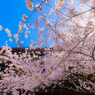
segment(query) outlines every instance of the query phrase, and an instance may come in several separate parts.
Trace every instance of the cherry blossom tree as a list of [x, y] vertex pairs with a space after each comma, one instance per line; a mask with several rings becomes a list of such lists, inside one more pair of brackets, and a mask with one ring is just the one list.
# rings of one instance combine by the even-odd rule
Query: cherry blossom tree
[[[12, 54], [12, 48], [8, 46], [6, 41], [6, 46], [2, 46], [2, 48], [0, 52], [0, 62], [3, 63], [8, 66], [5, 70], [0, 72], [1, 79], [0, 82], [0, 91], [3, 91], [2, 90], [6, 93], [12, 91], [13, 95], [19, 95], [19, 93], [18, 89], [25, 90], [24, 94], [29, 90], [33, 92], [37, 91], [41, 88], [45, 90], [48, 86], [55, 85], [51, 88], [55, 88], [57, 86], [63, 87], [74, 90], [74, 91], [88, 93], [94, 93], [95, 95], [95, 29], [95, 0], [80, 0], [77, 4], [72, 0], [36, 0], [39, 2], [34, 3], [35, 0], [25, 0], [26, 5], [27, 7], [31, 12], [31, 13], [28, 17], [26, 13], [22, 15], [22, 21], [19, 22], [19, 28], [17, 34], [12, 35], [9, 29], [7, 27], [5, 30], [10, 38], [10, 42], [12, 42], [15, 38], [15, 41], [18, 45], [18, 47], [22, 47], [20, 46], [24, 44], [24, 41], [20, 41], [20, 37], [24, 31], [25, 33], [25, 38], [29, 39], [31, 42], [30, 47], [25, 49], [25, 53], [19, 54], [16, 53]], [[32, 61], [34, 57], [34, 59], [38, 57], [35, 53], [32, 52], [34, 56], [31, 57], [30, 53], [32, 49], [34, 50], [38, 48], [42, 50], [44, 43], [46, 47], [44, 50], [45, 56], [40, 57], [39, 60], [36, 60]], [[39, 37], [37, 41], [33, 41], [31, 38], [31, 32], [30, 30], [35, 28], [39, 29], [38, 30], [37, 33]], [[30, 19], [35, 12], [38, 14], [35, 17], [35, 22], [29, 22]], [[65, 81], [73, 85], [69, 86], [65, 85]], [[4, 26], [0, 25], [0, 30], [2, 30]], [[40, 54], [39, 50], [37, 52]], [[47, 9], [45, 8], [47, 5]]]

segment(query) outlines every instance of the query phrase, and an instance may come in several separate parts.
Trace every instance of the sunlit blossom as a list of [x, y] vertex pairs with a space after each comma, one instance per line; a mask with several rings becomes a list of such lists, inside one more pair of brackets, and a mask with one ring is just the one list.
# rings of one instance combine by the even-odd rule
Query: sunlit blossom
[[10, 30], [7, 28], [4, 30], [9, 34], [10, 34]]
[[32, 11], [34, 7], [33, 3], [31, 2], [26, 2], [26, 5], [28, 9]]
[[38, 8], [40, 4], [36, 4], [35, 7]]
[[40, 23], [36, 22], [35, 21], [34, 26], [39, 26], [39, 24]]
[[4, 29], [3, 28], [0, 24], [0, 30]]
[[38, 38], [38, 41], [40, 45], [43, 45], [43, 41], [42, 40]]
[[27, 34], [26, 36], [25, 34], [25, 38], [28, 38]]
[[[95, 0], [91, 0], [94, 3], [88, 8], [90, 9], [82, 9], [82, 13], [81, 10], [77, 10], [81, 4], [86, 5], [90, 5], [88, 4], [90, 0], [83, 0], [77, 5], [73, 5], [73, 0], [55, 0], [55, 6], [53, 6], [49, 12], [45, 12], [46, 14], [42, 13], [43, 11], [43, 3], [47, 3], [46, 6], [49, 5], [48, 1], [52, 1], [50, 0], [43, 0], [41, 7], [39, 3], [35, 4], [35, 9], [33, 3], [34, 0], [25, 0], [27, 8], [30, 10], [34, 10], [31, 13], [35, 12], [37, 9], [41, 14], [37, 14], [37, 16], [33, 17], [30, 14], [30, 21], [26, 23], [19, 22], [19, 25], [18, 34], [14, 34], [14, 36], [13, 37], [17, 45], [20, 49], [21, 50], [18, 55], [18, 53], [14, 52], [15, 53], [11, 52], [13, 51], [11, 47], [8, 47], [7, 42], [4, 44], [7, 46], [3, 46], [0, 51], [0, 63], [3, 63], [2, 62], [6, 65], [8, 65], [8, 68], [5, 68], [4, 72], [0, 72], [0, 76], [4, 77], [0, 81], [0, 91], [2, 90], [6, 92], [7, 93], [10, 89], [10, 92], [11, 90], [13, 95], [19, 95], [19, 91], [16, 90], [19, 89], [24, 89], [26, 93], [28, 91], [34, 91], [36, 87], [39, 91], [38, 87], [42, 89], [44, 89], [47, 87], [51, 86], [51, 84], [54, 84], [54, 88], [59, 85], [62, 87], [68, 79], [68, 83], [72, 83], [71, 87], [69, 87], [65, 86], [69, 89], [73, 89], [77, 91], [87, 91], [93, 93], [95, 93], [95, 83], [93, 82], [95, 79], [95, 53], [94, 55], [95, 49], [95, 33], [94, 28], [95, 22], [94, 17], [95, 19], [94, 11], [95, 11], [92, 6], [94, 6]], [[39, 37], [37, 40], [31, 39], [34, 34], [30, 36], [29, 37], [30, 43], [29, 48], [25, 48], [25, 52], [21, 52], [24, 41], [22, 41], [22, 35], [19, 34], [24, 34], [25, 38], [28, 38], [28, 35], [32, 32], [37, 33]], [[5, 30], [8, 34], [10, 43], [11, 42], [13, 42], [12, 35], [7, 27]], [[29, 18], [25, 15], [24, 14], [22, 18], [25, 21]], [[34, 28], [34, 27], [38, 30], [36, 31], [31, 31], [34, 30], [29, 28]], [[88, 16], [85, 12], [89, 13], [89, 15]], [[43, 48], [44, 45], [46, 47], [48, 48]], [[31, 19], [33, 19], [33, 23], [31, 22], [32, 20]], [[44, 55], [45, 56], [40, 56], [40, 55]], [[1, 29], [2, 31], [2, 27], [1, 25]], [[38, 59], [40, 60], [35, 60]]]
[[85, 8], [85, 4], [81, 3], [80, 6], [82, 9]]
[[19, 95], [19, 91], [18, 91], [15, 89], [13, 89], [12, 92], [13, 95]]
[[41, 16], [38, 17], [38, 22], [40, 23], [41, 22], [43, 17]]
[[82, 0], [81, 3], [85, 4], [89, 2], [89, 0]]
[[24, 41], [20, 41], [21, 44], [24, 44]]
[[59, 15], [59, 11], [57, 9], [55, 12], [56, 15]]
[[9, 40], [12, 44], [13, 40], [10, 38], [9, 39]]
[[45, 14], [43, 14], [43, 17], [47, 17], [47, 15]]
[[22, 29], [23, 25], [21, 21], [19, 23], [19, 28]]
[[54, 24], [57, 25], [57, 21], [54, 20]]
[[28, 16], [27, 16], [24, 14], [23, 13], [22, 20], [25, 21], [28, 19]]
[[45, 39], [48, 41], [51, 39], [48, 37]]
[[68, 11], [68, 14], [70, 17], [75, 15], [75, 7], [71, 7]]
[[45, 2], [43, 3], [48, 3], [52, 0], [44, 0]]
[[44, 12], [44, 8], [40, 8], [42, 7], [38, 8], [38, 12], [40, 13]]
[[33, 47], [30, 43], [30, 50], [34, 48]]
[[24, 31], [22, 29], [18, 29], [18, 32], [16, 33], [22, 33]]
[[66, 36], [66, 40], [70, 42], [71, 40], [72, 34], [67, 34]]
[[38, 35], [42, 35], [44, 32], [43, 28], [38, 31], [37, 32]]
[[30, 24], [29, 22], [28, 25], [30, 28], [34, 28], [33, 23]]
[[74, 1], [72, 0], [67, 0], [67, 4], [73, 4]]
[[12, 34], [8, 34], [9, 37], [12, 37]]
[[25, 31], [25, 34], [30, 34], [30, 31]]
[[18, 38], [18, 34], [14, 34], [14, 38]]

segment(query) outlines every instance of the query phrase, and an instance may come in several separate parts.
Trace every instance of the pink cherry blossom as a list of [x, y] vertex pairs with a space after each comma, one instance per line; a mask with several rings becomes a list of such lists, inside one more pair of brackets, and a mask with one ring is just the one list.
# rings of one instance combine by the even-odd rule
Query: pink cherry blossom
[[39, 23], [35, 21], [34, 26], [38, 26], [39, 28]]
[[30, 34], [30, 31], [25, 31], [25, 34]]
[[23, 13], [22, 20], [25, 21], [28, 19], [28, 16], [27, 16], [24, 14]]
[[47, 15], [45, 14], [43, 14], [44, 19], [46, 17], [47, 19]]
[[42, 35], [44, 32], [43, 28], [42, 30], [41, 28], [37, 33], [38, 35]]
[[[94, 84], [95, 76], [95, 23], [95, 15], [94, 10], [95, 0], [81, 0], [77, 5], [72, 3], [76, 0], [56, 0], [52, 1], [54, 5], [53, 7], [51, 3], [48, 2], [52, 0], [42, 0], [42, 2], [35, 2], [33, 6], [33, 2], [36, 0], [25, 0], [27, 8], [32, 11], [29, 17], [24, 14], [22, 18], [24, 22], [22, 23], [20, 20], [19, 25], [18, 34], [14, 34], [13, 33], [11, 34], [9, 29], [7, 27], [5, 30], [8, 34], [10, 43], [11, 42], [13, 41], [12, 37], [13, 37], [18, 47], [19, 47], [21, 51], [19, 53], [13, 52], [12, 48], [8, 47], [8, 45], [7, 40], [5, 44], [7, 46], [2, 46], [1, 50], [0, 51], [0, 63], [4, 62], [3, 63], [9, 67], [5, 68], [4, 72], [0, 71], [0, 76], [2, 76], [2, 80], [0, 80], [0, 91], [2, 90], [7, 93], [10, 89], [14, 95], [18, 95], [20, 93], [16, 90], [18, 89], [25, 89], [26, 94], [28, 90], [34, 92], [39, 90], [39, 88], [45, 89], [46, 87], [50, 87], [53, 83], [54, 85], [53, 89], [57, 86], [61, 87], [65, 86], [65, 81], [69, 80], [68, 81], [68, 83], [71, 83], [70, 87], [66, 85], [66, 88], [76, 90], [74, 91], [80, 92], [81, 91], [89, 93], [94, 93], [95, 95], [95, 82]], [[22, 41], [22, 37], [24, 33], [25, 38], [30, 38], [26, 40], [30, 40], [30, 46], [29, 48], [25, 48], [25, 53], [24, 51], [22, 52], [23, 49], [20, 47], [24, 46], [24, 41]], [[39, 37], [36, 40], [32, 39], [32, 38], [31, 31], [38, 34]], [[80, 5], [85, 7], [85, 9], [80, 9]], [[50, 7], [48, 12], [45, 7], [48, 7], [46, 6]], [[42, 52], [44, 56], [39, 56]], [[32, 30], [35, 26], [36, 31]], [[36, 13], [36, 17], [32, 15]], [[1, 25], [1, 29], [2, 31], [2, 27]], [[35, 9], [34, 7], [35, 4]], [[35, 59], [40, 59], [38, 60]]]
[[54, 24], [57, 25], [57, 21], [54, 20]]
[[9, 34], [10, 34], [10, 30], [7, 28], [4, 30]]
[[24, 44], [24, 41], [20, 41], [21, 44]]
[[12, 44], [13, 40], [10, 38], [9, 39], [9, 40]]
[[32, 11], [34, 7], [33, 3], [31, 2], [26, 2], [26, 5], [28, 9]]
[[18, 32], [16, 33], [22, 33], [24, 31], [22, 29], [18, 29]]
[[0, 24], [0, 30], [4, 29], [3, 28]]
[[27, 34], [25, 34], [25, 38], [28, 38]]
[[73, 4], [74, 1], [72, 0], [67, 0], [67, 4]]
[[44, 8], [39, 7], [38, 10], [39, 14], [40, 13], [44, 12]]
[[30, 24], [29, 22], [28, 25], [30, 28], [34, 28], [33, 23]]

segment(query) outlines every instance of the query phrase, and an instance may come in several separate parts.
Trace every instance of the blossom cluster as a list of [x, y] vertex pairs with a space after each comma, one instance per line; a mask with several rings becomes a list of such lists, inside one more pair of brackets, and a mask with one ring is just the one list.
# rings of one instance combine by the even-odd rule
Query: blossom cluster
[[[29, 38], [30, 39], [31, 43], [29, 48], [26, 48], [24, 53], [19, 54], [15, 53], [13, 55], [12, 50], [13, 49], [7, 46], [7, 45], [2, 47], [0, 51], [0, 62], [6, 64], [4, 65], [8, 66], [5, 70], [0, 72], [0, 76], [3, 78], [0, 81], [0, 89], [1, 93], [2, 91], [6, 93], [10, 91], [15, 95], [18, 95], [19, 93], [18, 89], [23, 90], [24, 88], [25, 92], [24, 95], [29, 90], [33, 92], [38, 91], [41, 87], [44, 91], [46, 89], [44, 88], [51, 86], [53, 83], [53, 85], [63, 87], [67, 85], [64, 85], [66, 81], [67, 81], [74, 86], [70, 87], [66, 86], [68, 89], [72, 89], [76, 91], [84, 91], [88, 92], [93, 93], [95, 94], [95, 0], [80, 0], [82, 1], [77, 4], [77, 6], [73, 5], [74, 4], [74, 0], [55, 0], [54, 3], [56, 5], [51, 7], [52, 4], [49, 2], [53, 0], [43, 0], [39, 5], [38, 3], [33, 5], [33, 1], [31, 0], [25, 0], [26, 5], [28, 9], [32, 12], [30, 16], [26, 16], [25, 13], [22, 17], [22, 23], [20, 20], [19, 24], [19, 28], [17, 34], [13, 34], [17, 44], [19, 41], [19, 35], [21, 36], [24, 31], [25, 35], [24, 34], [25, 38]], [[45, 43], [47, 47], [50, 42], [52, 46], [44, 48], [44, 56], [40, 56], [39, 58], [40, 59], [36, 60], [38, 57], [35, 52], [31, 51], [37, 49], [41, 50], [44, 44]], [[30, 37], [29, 35], [34, 28], [38, 28], [37, 33], [39, 36], [39, 38], [37, 38], [37, 41], [33, 41]], [[29, 20], [32, 16], [32, 14], [36, 11], [38, 14], [36, 20], [33, 22], [29, 22]], [[49, 11], [47, 14], [44, 7], [44, 4], [49, 7]], [[11, 33], [9, 29], [7, 27], [5, 30], [10, 36], [8, 37], [11, 37], [10, 33]], [[24, 40], [23, 42], [21, 39], [20, 44], [24, 44]], [[4, 29], [3, 28], [0, 24], [0, 30]], [[89, 6], [89, 8], [85, 9], [86, 6]], [[36, 52], [40, 55], [40, 52]], [[9, 40], [12, 42], [12, 39]], [[91, 5], [88, 4], [91, 3]]]

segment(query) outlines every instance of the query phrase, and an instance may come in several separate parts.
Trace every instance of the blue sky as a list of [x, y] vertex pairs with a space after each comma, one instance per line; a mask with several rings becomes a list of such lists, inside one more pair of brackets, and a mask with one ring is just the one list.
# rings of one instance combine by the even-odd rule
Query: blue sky
[[[6, 35], [8, 35], [5, 31], [4, 29], [7, 28], [12, 32], [10, 33], [14, 35], [15, 34], [16, 34], [19, 28], [18, 25], [20, 20], [21, 21], [23, 20], [21, 19], [23, 14], [26, 14], [28, 17], [31, 13], [31, 11], [27, 9], [26, 5], [24, 0], [1, 0], [0, 3], [0, 25], [2, 25], [3, 29], [0, 34], [0, 46], [1, 48], [4, 44], [5, 46], [6, 39], [8, 42], [8, 46], [13, 47], [17, 47], [17, 44], [15, 44], [15, 40], [13, 43], [9, 42], [9, 37]], [[37, 32], [37, 28], [35, 28], [35, 29], [30, 32], [32, 32], [30, 36], [31, 36], [31, 40], [32, 38], [35, 42], [36, 41], [38, 37]], [[29, 47], [30, 42], [29, 39], [25, 39], [24, 35], [24, 33], [22, 37], [21, 35], [21, 40], [24, 40], [24, 47]], [[30, 17], [29, 21], [34, 22], [36, 18], [35, 19], [36, 12]], [[34, 4], [36, 3], [38, 2], [34, 2]]]
[[[9, 38], [7, 35], [7, 33], [3, 30], [6, 28], [8, 28], [11, 32], [12, 34], [16, 34], [18, 29], [18, 24], [21, 19], [23, 13], [24, 14], [26, 12], [28, 12], [27, 8], [26, 8], [24, 0], [1, 0], [0, 4], [0, 8], [1, 12], [0, 13], [0, 25], [2, 25], [3, 29], [0, 34], [0, 47], [4, 45], [5, 45], [6, 40], [10, 39]], [[12, 43], [8, 42], [8, 45], [12, 47], [15, 47], [18, 46], [14, 43], [10, 44]]]
[[[2, 25], [3, 29], [1, 32], [0, 30], [0, 46], [1, 48], [4, 44], [5, 46], [6, 39], [8, 42], [8, 46], [13, 47], [17, 47], [17, 44], [15, 44], [15, 41], [12, 43], [8, 41], [9, 39], [8, 35], [4, 30], [6, 28], [7, 28], [12, 32], [10, 33], [14, 35], [15, 34], [16, 34], [19, 28], [18, 25], [20, 20], [21, 21], [23, 20], [21, 19], [23, 14], [26, 14], [28, 17], [31, 13], [31, 11], [27, 9], [26, 5], [24, 0], [1, 0], [0, 3], [0, 25]], [[37, 28], [36, 28], [33, 30], [32, 28], [30, 36], [32, 40], [33, 39], [35, 41], [36, 41], [38, 37], [37, 32]], [[29, 47], [30, 43], [29, 39], [25, 39], [24, 34], [24, 32], [22, 37], [21, 35], [21, 40], [24, 40], [24, 47]], [[30, 17], [28, 22], [32, 22], [31, 23], [35, 21], [36, 19], [36, 12]], [[81, 1], [79, 0], [73, 0], [77, 2], [77, 1]], [[46, 8], [46, 7], [44, 4], [43, 6]], [[36, 3], [38, 2], [34, 2], [34, 4]], [[55, 4], [53, 3], [51, 2], [51, 4]], [[37, 15], [39, 15], [38, 12]], [[53, 1], [55, 0], [51, 0]], [[45, 12], [46, 14], [46, 11]]]
[[[8, 38], [6, 31], [5, 33], [4, 29], [7, 28], [11, 31], [11, 34], [16, 34], [18, 30], [19, 27], [18, 26], [19, 21], [23, 20], [21, 19], [23, 14], [27, 14], [28, 15], [32, 12], [28, 10], [25, 4], [25, 1], [23, 0], [1, 0], [0, 3], [0, 25], [2, 25], [3, 29], [0, 34], [0, 47], [4, 45], [5, 45], [6, 39], [8, 42], [8, 45], [12, 47], [16, 47], [17, 46], [14, 42], [12, 43], [8, 41], [9, 39], [9, 36]], [[28, 41], [25, 46], [26, 47], [30, 46], [28, 44]]]

